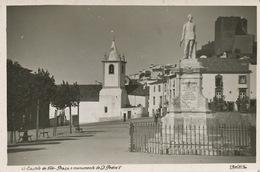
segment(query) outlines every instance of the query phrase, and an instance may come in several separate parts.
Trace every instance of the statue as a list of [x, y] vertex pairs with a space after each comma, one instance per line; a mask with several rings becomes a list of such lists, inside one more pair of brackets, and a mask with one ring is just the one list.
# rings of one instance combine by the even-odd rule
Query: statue
[[[188, 20], [183, 26], [182, 36], [180, 44], [181, 47], [183, 44], [183, 40], [184, 42], [184, 59], [192, 58], [192, 54], [195, 48], [196, 41], [196, 37], [195, 28], [196, 25], [193, 21], [192, 23], [193, 17], [190, 13], [187, 17], [188, 19]], [[193, 58], [195, 58], [194, 56]]]

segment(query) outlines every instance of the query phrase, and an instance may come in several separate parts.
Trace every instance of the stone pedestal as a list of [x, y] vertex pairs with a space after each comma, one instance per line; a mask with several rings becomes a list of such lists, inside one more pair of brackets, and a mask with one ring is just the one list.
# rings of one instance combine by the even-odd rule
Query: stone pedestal
[[[169, 110], [167, 115], [161, 119], [164, 127], [166, 126], [168, 127], [164, 128], [164, 134], [171, 132], [166, 128], [170, 128], [168, 126], [175, 127], [175, 129], [179, 126], [180, 128], [184, 127], [184, 132], [180, 133], [183, 140], [189, 140], [192, 142], [202, 140], [198, 139], [198, 136], [204, 133], [205, 135], [204, 139], [207, 139], [206, 135], [207, 129], [207, 115], [211, 112], [208, 108], [208, 103], [207, 99], [203, 96], [202, 91], [202, 72], [205, 70], [201, 64], [197, 59], [183, 59], [180, 64], [176, 71], [176, 92], [178, 96], [170, 102], [173, 102], [169, 106]], [[197, 135], [197, 138], [193, 138], [190, 140], [193, 135]], [[193, 130], [196, 125], [197, 129]]]
[[180, 64], [179, 68], [176, 69], [176, 74], [177, 86], [176, 91], [178, 95], [173, 101], [173, 104], [169, 107], [171, 112], [177, 113], [190, 112], [194, 113], [207, 112], [209, 111], [207, 105], [208, 103], [206, 99], [202, 94], [202, 73], [204, 69], [200, 62], [197, 61], [197, 59], [184, 59]]

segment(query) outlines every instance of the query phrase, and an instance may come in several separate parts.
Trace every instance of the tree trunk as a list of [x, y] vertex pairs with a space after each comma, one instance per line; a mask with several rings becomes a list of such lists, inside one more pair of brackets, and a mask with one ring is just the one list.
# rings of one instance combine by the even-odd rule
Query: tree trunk
[[40, 101], [38, 98], [37, 103], [37, 108], [36, 121], [36, 140], [38, 140], [38, 136], [39, 130], [38, 132], [39, 128], [39, 109], [40, 111], [39, 107]]
[[11, 141], [15, 143], [16, 143], [16, 122], [14, 110], [12, 111], [13, 121], [13, 132], [12, 130], [13, 136], [11, 136], [15, 139]]
[[72, 134], [72, 117], [71, 110], [71, 106], [69, 106], [70, 120], [70, 134]]
[[78, 110], [77, 108], [78, 114], [78, 126], [80, 129], [79, 124], [79, 102], [78, 104]]
[[57, 126], [57, 114], [58, 110], [56, 108], [55, 112], [53, 124], [53, 136], [56, 136]]

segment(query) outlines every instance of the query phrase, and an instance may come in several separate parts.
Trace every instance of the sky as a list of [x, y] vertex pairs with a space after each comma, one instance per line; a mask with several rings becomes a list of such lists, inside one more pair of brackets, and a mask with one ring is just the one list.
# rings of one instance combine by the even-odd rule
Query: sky
[[36, 71], [39, 67], [48, 70], [55, 78], [56, 84], [60, 84], [63, 80], [72, 83], [76, 82], [79, 84], [93, 84], [97, 81], [102, 81], [102, 61], [105, 53], [109, 53], [113, 38], [115, 38], [117, 48], [120, 53], [125, 55], [127, 63], [127, 74], [132, 74], [137, 73], [141, 70], [149, 68], [150, 64], [176, 64], [183, 56], [183, 47], [179, 47], [179, 43], [181, 38], [182, 26], [187, 20], [187, 14], [193, 14], [196, 25], [196, 31], [198, 46], [198, 50], [203, 45], [214, 40], [214, 31], [216, 19], [221, 16], [242, 16], [248, 20], [248, 33], [256, 35], [256, 7], [235, 6], [219, 6], [209, 7], [205, 6], [201, 7], [183, 6], [9, 6], [7, 9], [7, 57], [19, 63], [24, 67]]

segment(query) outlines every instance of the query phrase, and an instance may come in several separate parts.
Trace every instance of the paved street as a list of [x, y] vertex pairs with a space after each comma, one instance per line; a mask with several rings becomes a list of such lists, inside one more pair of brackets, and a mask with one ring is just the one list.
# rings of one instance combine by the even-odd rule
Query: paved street
[[[255, 163], [256, 157], [236, 156], [209, 156], [165, 155], [142, 153], [135, 153], [128, 152], [129, 139], [128, 123], [120, 122], [113, 122], [113, 124], [106, 122], [95, 124], [86, 124], [81, 126], [85, 132], [81, 133], [74, 133], [74, 127], [73, 130], [73, 134], [69, 136], [69, 126], [57, 128], [58, 137], [42, 138], [37, 142], [25, 143], [21, 143], [14, 145], [8, 145], [8, 165], [43, 165], [50, 164], [48, 165], [61, 164], [59, 165], [67, 164], [71, 165], [82, 164], [157, 164], [161, 163], [165, 164], [196, 163], [237, 163], [241, 162], [246, 163]], [[50, 132], [50, 137], [52, 134], [52, 129], [51, 128], [45, 130]], [[31, 130], [29, 134], [33, 134], [36, 132]], [[34, 135], [32, 139], [35, 139]]]

